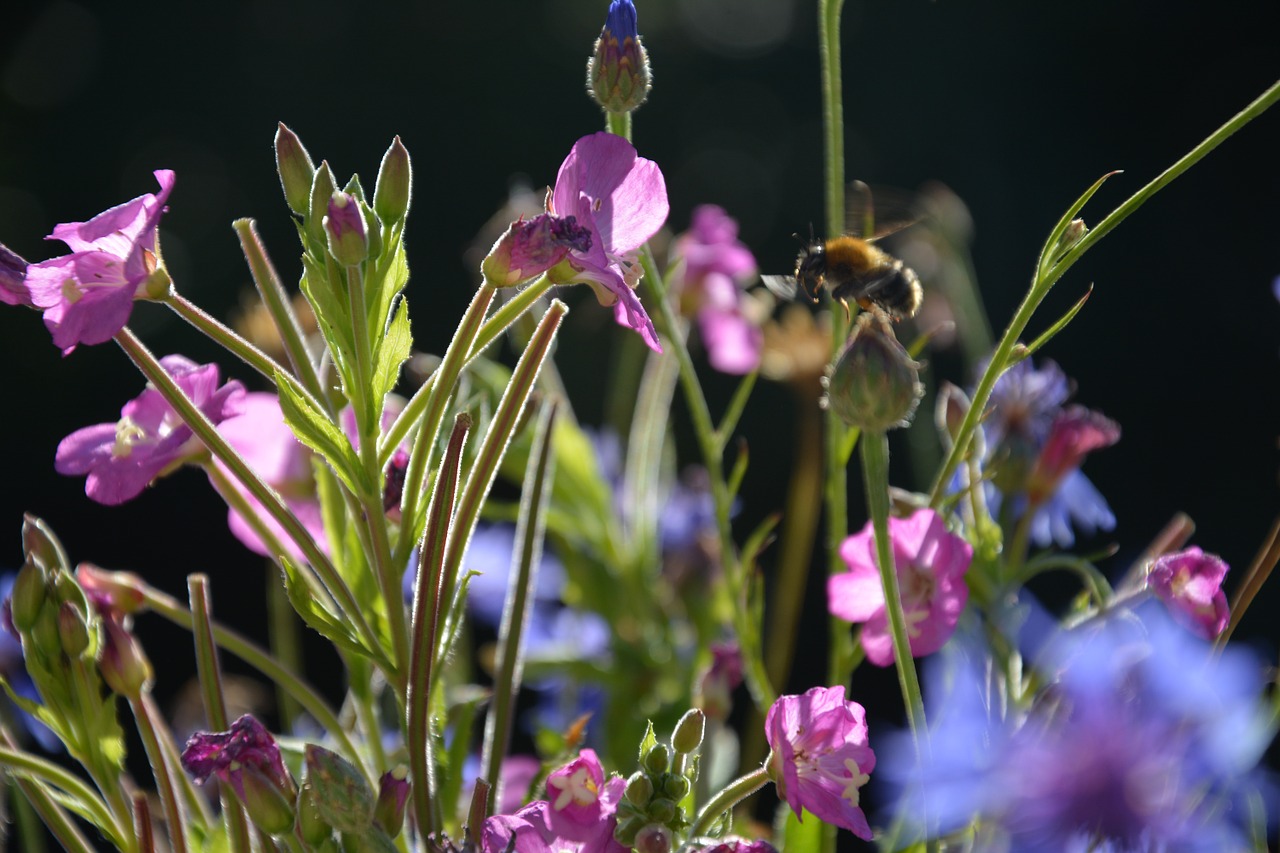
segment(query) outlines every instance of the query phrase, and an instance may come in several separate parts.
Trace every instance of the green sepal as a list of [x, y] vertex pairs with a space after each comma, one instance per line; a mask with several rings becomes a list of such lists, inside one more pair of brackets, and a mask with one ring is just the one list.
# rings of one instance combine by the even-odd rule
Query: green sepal
[[645, 758], [653, 748], [658, 744], [652, 720], [648, 720], [645, 733], [641, 740], [638, 752], [638, 763], [643, 763]]
[[323, 413], [314, 408], [306, 398], [299, 395], [277, 370], [275, 379], [279, 394], [279, 400], [285, 421], [299, 441], [317, 453], [329, 463], [335, 473], [352, 492], [359, 495], [366, 494], [370, 491], [370, 485], [364, 481], [364, 474], [351, 443], [340, 429]]
[[378, 339], [375, 349], [375, 362], [372, 380], [373, 386], [373, 399], [376, 409], [381, 410], [383, 400], [395, 387], [399, 379], [401, 365], [411, 356], [412, 338], [407, 303], [402, 297], [384, 334]]

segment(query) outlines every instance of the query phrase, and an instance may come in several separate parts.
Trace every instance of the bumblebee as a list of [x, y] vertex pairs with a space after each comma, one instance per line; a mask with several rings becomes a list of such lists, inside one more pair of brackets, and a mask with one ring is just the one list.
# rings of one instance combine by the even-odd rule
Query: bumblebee
[[[873, 241], [914, 223], [914, 218], [888, 224], [867, 240], [852, 233], [824, 241], [811, 237], [798, 254], [794, 276], [765, 275], [762, 279], [768, 289], [782, 299], [795, 299], [800, 289], [815, 303], [821, 289], [827, 286], [833, 299], [846, 306], [853, 301], [866, 311], [876, 305], [897, 321], [915, 316], [921, 304], [923, 293], [917, 274], [902, 261], [874, 245]], [[850, 221], [865, 226], [867, 233], [872, 233], [869, 195], [861, 184], [866, 210], [861, 217], [850, 216]]]

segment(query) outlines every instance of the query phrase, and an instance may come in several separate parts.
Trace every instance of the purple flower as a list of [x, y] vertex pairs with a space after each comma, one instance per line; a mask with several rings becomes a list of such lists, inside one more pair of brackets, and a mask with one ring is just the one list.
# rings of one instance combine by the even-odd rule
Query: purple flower
[[1222, 584], [1229, 567], [1225, 562], [1215, 555], [1205, 554], [1196, 546], [1183, 551], [1162, 556], [1154, 561], [1147, 574], [1147, 584], [1177, 619], [1198, 635], [1207, 639], [1216, 639], [1225, 629], [1229, 620], [1229, 608]]
[[1031, 539], [1043, 547], [1055, 542], [1066, 548], [1074, 543], [1073, 527], [1086, 534], [1115, 528], [1115, 518], [1104, 498], [1078, 468], [1087, 453], [1115, 442], [1119, 437], [1119, 428], [1113, 421], [1080, 406], [1064, 406], [1072, 391], [1071, 384], [1058, 366], [1050, 361], [1037, 371], [1028, 358], [1012, 366], [997, 380], [990, 399], [990, 412], [983, 424], [987, 455], [982, 463], [994, 473], [986, 497], [994, 514], [1003, 501], [1010, 501], [1015, 518], [1032, 511]]
[[157, 266], [157, 225], [174, 182], [174, 173], [168, 169], [153, 172], [162, 189], [157, 196], [149, 193], [99, 214], [87, 222], [58, 224], [48, 239], [62, 240], [72, 253], [28, 266], [25, 283], [33, 305], [44, 310], [44, 321], [65, 356], [81, 344], [99, 344], [111, 339], [128, 321], [134, 301]]
[[574, 216], [560, 217], [544, 213], [528, 220], [520, 219], [512, 223], [495, 244], [482, 264], [482, 270], [488, 282], [498, 287], [513, 286], [549, 270], [564, 260], [572, 249], [584, 254], [591, 249], [592, 237], [590, 231], [578, 225]]
[[[972, 558], [972, 547], [961, 538], [948, 532], [942, 519], [934, 510], [919, 509], [908, 519], [889, 518], [889, 530], [912, 655], [918, 657], [930, 654], [942, 647], [954, 631], [969, 594], [964, 578]], [[877, 567], [874, 532], [870, 521], [861, 532], [844, 540], [840, 553], [850, 570], [828, 579], [828, 609], [833, 615], [854, 623], [863, 623], [861, 641], [869, 661], [880, 666], [892, 666], [894, 657], [883, 588]]]
[[243, 775], [246, 770], [252, 770], [264, 776], [278, 786], [281, 791], [293, 791], [293, 781], [283, 763], [278, 745], [262, 724], [250, 715], [243, 715], [232, 723], [230, 729], [224, 732], [199, 732], [189, 738], [181, 756], [181, 763], [197, 784], [203, 785], [209, 777], [216, 776], [222, 783], [231, 785], [239, 796], [244, 799]]
[[589, 232], [592, 241], [585, 251], [572, 249], [562, 263], [550, 271], [557, 283], [581, 282], [591, 285], [602, 305], [614, 305], [616, 321], [637, 331], [653, 351], [662, 352], [654, 327], [634, 291], [641, 274], [638, 250], [665, 223], [669, 210], [664, 177], [655, 162], [639, 157], [629, 141], [604, 131], [578, 139], [560, 168], [554, 188], [548, 198], [548, 212], [562, 218], [574, 217], [577, 225]]
[[682, 314], [696, 316], [711, 365], [719, 371], [738, 375], [749, 373], [759, 365], [764, 336], [758, 324], [750, 320], [744, 311], [742, 286], [757, 273], [756, 262], [749, 249], [737, 240], [738, 224], [723, 209], [715, 205], [702, 205], [694, 210], [690, 230], [676, 238], [673, 256], [684, 261], [683, 273], [676, 284], [680, 294]]
[[697, 853], [777, 853], [776, 847], [763, 840], [756, 840], [750, 841], [738, 838], [727, 838], [717, 843], [699, 848]]
[[[285, 503], [313, 536], [322, 550], [328, 549], [311, 463], [312, 453], [298, 441], [286, 424], [276, 394], [254, 391], [244, 396], [239, 413], [222, 422], [218, 428], [223, 437], [245, 460], [253, 471], [282, 497]], [[283, 529], [239, 483], [220, 461], [215, 460], [214, 464], [230, 484], [255, 510], [255, 517], [276, 535], [291, 556], [300, 559], [301, 553]], [[228, 523], [233, 535], [254, 552], [268, 557], [275, 556], [255, 530], [235, 509], [230, 509]]]
[[[204, 445], [178, 416], [158, 390], [149, 387], [123, 406], [120, 421], [83, 428], [64, 438], [57, 447], [55, 467], [60, 474], [71, 476], [86, 475], [86, 495], [96, 502], [107, 505], [118, 505], [135, 497], [157, 478], [204, 452]], [[235, 380], [219, 385], [219, 370], [216, 364], [198, 365], [179, 354], [161, 358], [161, 364], [183, 392], [215, 425], [238, 413], [245, 396], [243, 386]]]
[[25, 260], [0, 243], [0, 302], [11, 305], [20, 305], [28, 307], [33, 307], [30, 294], [25, 285], [26, 272], [29, 265]]
[[784, 694], [771, 707], [766, 718], [766, 736], [772, 752], [769, 764], [770, 774], [779, 792], [800, 819], [806, 809], [824, 822], [848, 829], [860, 838], [871, 840], [872, 832], [860, 805], [860, 788], [866, 784], [876, 763], [875, 754], [869, 747], [865, 711], [858, 703], [846, 701], [844, 686], [831, 688], [815, 687], [800, 696]]

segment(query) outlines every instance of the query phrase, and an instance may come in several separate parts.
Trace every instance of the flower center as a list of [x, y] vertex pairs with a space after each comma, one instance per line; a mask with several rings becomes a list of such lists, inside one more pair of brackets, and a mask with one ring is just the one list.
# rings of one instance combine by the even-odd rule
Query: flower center
[[126, 458], [130, 456], [135, 445], [140, 443], [147, 437], [144, 429], [126, 416], [117, 423], [115, 443], [112, 450], [112, 457], [117, 458]]
[[854, 759], [846, 757], [841, 765], [832, 761], [822, 762], [818, 756], [798, 751], [795, 760], [798, 776], [829, 790], [839, 789], [841, 798], [856, 807], [860, 801], [860, 788], [869, 782], [869, 775], [862, 772]]
[[598, 799], [598, 788], [585, 767], [580, 767], [571, 775], [553, 777], [548, 780], [548, 787], [559, 790], [552, 807], [558, 811], [562, 810], [572, 802], [584, 806], [592, 805]]

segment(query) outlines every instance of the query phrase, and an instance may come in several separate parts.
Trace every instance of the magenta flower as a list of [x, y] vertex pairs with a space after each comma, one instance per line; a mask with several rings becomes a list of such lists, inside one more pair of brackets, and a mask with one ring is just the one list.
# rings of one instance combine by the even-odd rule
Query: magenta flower
[[[86, 494], [93, 500], [104, 505], [118, 505], [135, 497], [153, 481], [204, 452], [203, 444], [173, 410], [158, 390], [149, 386], [138, 396], [124, 405], [119, 421], [87, 427], [76, 431], [61, 441], [57, 449], [55, 467], [59, 473], [70, 476], [86, 475]], [[235, 380], [219, 385], [219, 370], [216, 364], [199, 365], [180, 355], [171, 355], [161, 359], [161, 364], [191, 401], [215, 424], [238, 413], [245, 396], [243, 386]]]
[[846, 700], [844, 686], [830, 688], [814, 687], [801, 696], [783, 695], [771, 706], [766, 719], [766, 736], [772, 751], [768, 767], [778, 791], [801, 820], [806, 809], [824, 822], [848, 829], [860, 838], [871, 840], [872, 832], [860, 805], [860, 788], [866, 784], [875, 765], [875, 755], [868, 745], [868, 733], [863, 706]]
[[[939, 650], [952, 635], [969, 596], [963, 577], [972, 559], [972, 547], [961, 538], [948, 532], [942, 519], [931, 509], [919, 509], [908, 519], [889, 518], [889, 530], [912, 653], [916, 658]], [[895, 660], [884, 595], [877, 567], [873, 527], [870, 521], [861, 532], [846, 539], [840, 552], [850, 571], [828, 579], [828, 604], [831, 614], [853, 623], [862, 623], [861, 640], [868, 660], [879, 666], [891, 666]]]
[[560, 168], [554, 188], [548, 199], [548, 213], [563, 218], [574, 217], [576, 224], [590, 233], [591, 245], [585, 250], [572, 249], [562, 263], [551, 271], [557, 283], [580, 282], [591, 285], [602, 305], [614, 305], [617, 322], [638, 332], [653, 351], [662, 352], [654, 327], [634, 291], [641, 274], [637, 251], [665, 222], [669, 209], [664, 177], [655, 162], [639, 157], [629, 141], [604, 131], [578, 139]]
[[611, 802], [603, 798], [607, 792], [603, 768], [594, 750], [582, 749], [578, 758], [552, 772], [547, 779], [546, 790], [549, 800], [545, 815], [548, 829], [561, 838], [584, 840], [596, 834], [598, 826], [610, 816], [616, 808], [616, 796]]
[[279, 748], [273, 737], [260, 722], [250, 715], [243, 715], [232, 723], [230, 729], [224, 732], [198, 732], [190, 737], [181, 755], [181, 763], [197, 784], [202, 785], [212, 776], [216, 776], [220, 782], [231, 785], [244, 800], [243, 774], [248, 769], [266, 777], [283, 792], [293, 792], [293, 781], [284, 765]]
[[572, 249], [584, 254], [589, 251], [593, 243], [590, 231], [578, 225], [574, 216], [560, 217], [545, 213], [528, 220], [520, 219], [510, 225], [507, 230], [498, 240], [482, 264], [482, 272], [489, 283], [499, 287], [513, 286], [549, 270], [564, 260]]
[[757, 273], [757, 265], [749, 249], [737, 240], [738, 224], [723, 209], [715, 205], [702, 205], [694, 210], [690, 230], [676, 238], [673, 255], [684, 262], [683, 273], [676, 285], [679, 289], [682, 313], [696, 317], [711, 366], [720, 371], [732, 374], [746, 374], [758, 367], [764, 337], [759, 325], [747, 317], [744, 308], [742, 287]]
[[1027, 480], [1027, 495], [1032, 504], [1037, 506], [1056, 492], [1065, 478], [1078, 469], [1089, 453], [1115, 444], [1120, 439], [1120, 428], [1117, 423], [1098, 413], [1076, 404], [1063, 410], [1053, 422], [1046, 440]]
[[1155, 560], [1148, 572], [1147, 585], [1162, 600], [1177, 619], [1196, 634], [1206, 639], [1216, 639], [1225, 629], [1229, 620], [1229, 608], [1222, 584], [1229, 567], [1225, 562], [1215, 555], [1203, 553], [1197, 546], [1183, 551], [1162, 556]]
[[24, 259], [2, 244], [0, 244], [0, 302], [11, 305], [20, 305], [33, 308], [30, 294], [25, 285], [26, 272], [29, 265]]
[[65, 356], [81, 344], [99, 344], [111, 339], [128, 321], [134, 301], [157, 266], [157, 226], [175, 179], [171, 169], [153, 172], [162, 189], [158, 195], [148, 193], [104, 212], [86, 222], [57, 224], [49, 238], [64, 241], [72, 253], [27, 266], [25, 284], [33, 305], [44, 310], [44, 321]]
[[[246, 393], [239, 413], [219, 424], [219, 431], [227, 441], [245, 460], [254, 472], [277, 492], [303, 525], [310, 531], [323, 551], [328, 549], [312, 467], [312, 453], [296, 439], [284, 420], [278, 399], [273, 393]], [[214, 464], [231, 485], [256, 510], [255, 515], [281, 542], [296, 559], [302, 554], [283, 529], [239, 483], [222, 463], [216, 460]], [[229, 526], [235, 537], [256, 553], [270, 557], [276, 556], [251, 526], [236, 510], [230, 509], [228, 519]]]

